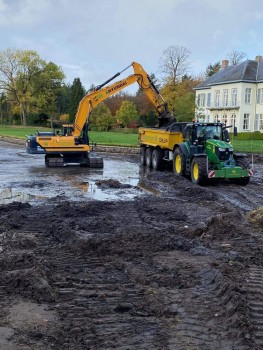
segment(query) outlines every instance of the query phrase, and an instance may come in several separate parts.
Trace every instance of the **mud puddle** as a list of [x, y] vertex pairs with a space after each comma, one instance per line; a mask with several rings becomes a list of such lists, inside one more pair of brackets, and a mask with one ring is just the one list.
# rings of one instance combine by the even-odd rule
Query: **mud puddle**
[[[69, 166], [61, 168], [46, 168], [44, 164], [44, 157], [36, 155], [28, 155], [25, 151], [16, 148], [18, 146], [6, 145], [0, 155], [0, 162], [3, 166], [0, 169], [0, 203], [5, 204], [9, 202], [16, 201], [35, 203], [44, 198], [61, 200], [64, 199], [73, 201], [90, 200], [129, 200], [144, 193], [138, 186], [140, 176], [139, 171], [139, 167], [137, 163], [123, 160], [123, 157], [114, 157], [103, 155], [104, 161], [104, 169], [96, 169], [82, 168], [78, 166]], [[104, 180], [118, 183], [118, 186], [101, 186]]]

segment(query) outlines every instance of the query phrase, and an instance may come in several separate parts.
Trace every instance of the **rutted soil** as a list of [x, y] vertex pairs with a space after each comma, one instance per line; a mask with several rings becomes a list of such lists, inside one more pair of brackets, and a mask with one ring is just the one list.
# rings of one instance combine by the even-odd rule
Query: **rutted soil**
[[[128, 201], [95, 201], [70, 202], [65, 200], [54, 203], [50, 200], [37, 206], [23, 203], [0, 205], [0, 297], [0, 349], [46, 349], [91, 350], [106, 349], [133, 350], [137, 349], [220, 350], [250, 350], [263, 349], [263, 238], [262, 218], [263, 196], [262, 157], [255, 162], [256, 174], [247, 187], [240, 187], [224, 182], [206, 187], [194, 186], [187, 178], [177, 178], [170, 172], [144, 172], [139, 187], [143, 189], [150, 188], [155, 190]], [[98, 185], [104, 190], [125, 190], [127, 186], [113, 179], [102, 181]]]

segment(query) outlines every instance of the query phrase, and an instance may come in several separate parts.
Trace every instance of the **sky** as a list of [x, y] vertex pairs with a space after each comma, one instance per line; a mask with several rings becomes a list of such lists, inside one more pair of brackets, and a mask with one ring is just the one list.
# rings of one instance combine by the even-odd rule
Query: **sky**
[[[79, 78], [86, 89], [93, 84], [98, 85], [126, 67], [133, 61], [139, 62], [149, 74], [153, 73], [160, 80], [162, 76], [160, 65], [160, 60], [163, 55], [164, 50], [171, 46], [183, 46], [190, 51], [190, 64], [188, 73], [197, 76], [204, 72], [207, 66], [227, 58], [227, 54], [232, 51], [244, 52], [248, 59], [254, 59], [258, 55], [263, 55], [263, 0], [121, 0], [0, 0], [0, 52], [9, 48], [37, 51], [40, 57], [61, 66], [66, 76], [66, 82], [71, 84], [74, 78]], [[131, 68], [120, 76], [118, 80], [133, 73]]]

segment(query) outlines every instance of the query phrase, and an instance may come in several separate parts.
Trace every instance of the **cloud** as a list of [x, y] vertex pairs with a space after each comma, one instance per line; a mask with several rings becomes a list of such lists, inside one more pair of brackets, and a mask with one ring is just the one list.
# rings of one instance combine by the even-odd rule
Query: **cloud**
[[50, 0], [25, 0], [21, 1], [15, 0], [17, 1], [0, 0], [0, 27], [6, 26], [23, 25], [30, 25], [38, 23], [43, 16], [43, 12], [44, 14], [50, 6]]

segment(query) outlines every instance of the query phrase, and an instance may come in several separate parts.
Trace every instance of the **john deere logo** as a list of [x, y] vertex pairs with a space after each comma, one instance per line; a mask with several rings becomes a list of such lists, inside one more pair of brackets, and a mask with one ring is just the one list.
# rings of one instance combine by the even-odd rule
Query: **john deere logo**
[[237, 172], [234, 170], [232, 170], [232, 174], [235, 174]]

